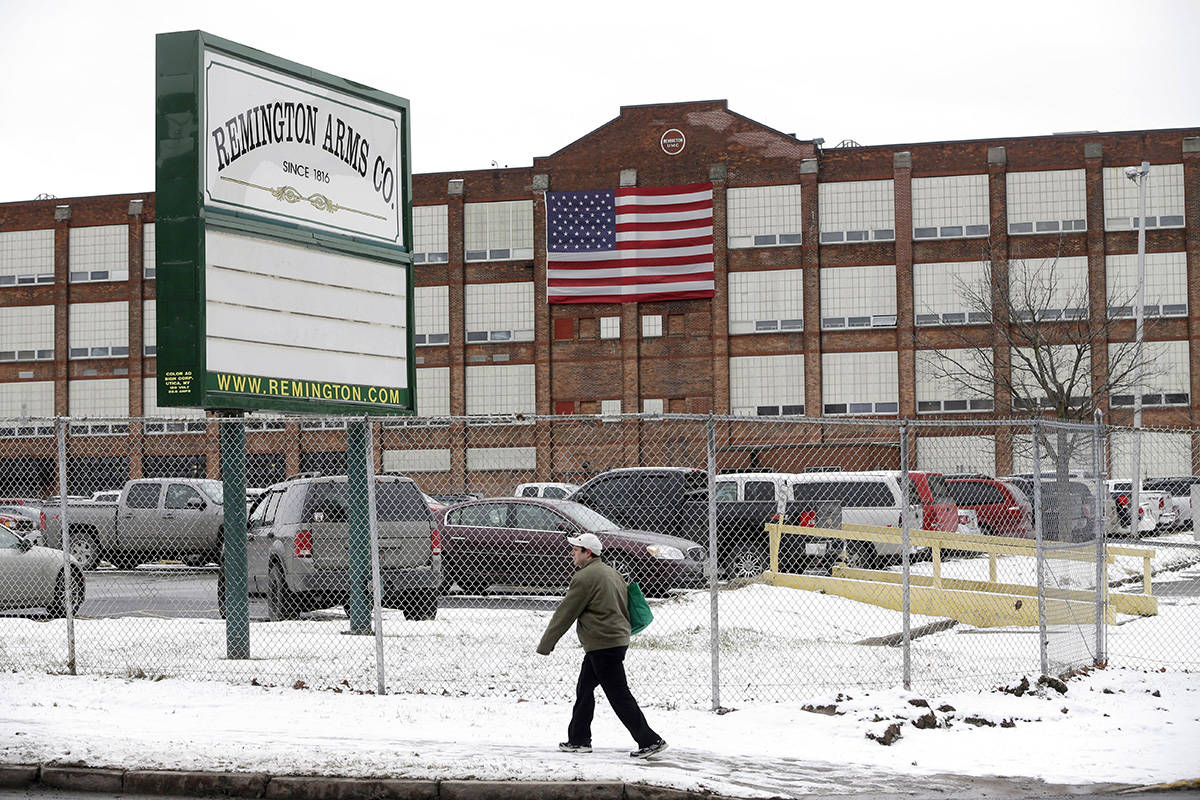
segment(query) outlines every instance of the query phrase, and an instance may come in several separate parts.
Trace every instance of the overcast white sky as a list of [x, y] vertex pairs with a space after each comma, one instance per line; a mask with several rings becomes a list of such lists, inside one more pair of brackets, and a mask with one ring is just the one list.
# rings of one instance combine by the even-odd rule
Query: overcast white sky
[[0, 202], [32, 199], [41, 192], [63, 197], [153, 190], [154, 186], [154, 34], [195, 28], [410, 99], [413, 118], [412, 148], [415, 173], [530, 165], [534, 156], [549, 155], [618, 115], [620, 106], [726, 98], [731, 109], [779, 130], [835, 144], [845, 138], [877, 144], [1042, 134], [1072, 130], [1123, 130], [1200, 125], [1200, 1], [1174, 0], [1064, 2], [1015, 0], [1001, 4], [873, 0], [852, 3], [740, 0], [728, 4], [613, 0], [591, 5], [557, 2], [266, 2], [214, 0], [172, 2], [0, 0]]

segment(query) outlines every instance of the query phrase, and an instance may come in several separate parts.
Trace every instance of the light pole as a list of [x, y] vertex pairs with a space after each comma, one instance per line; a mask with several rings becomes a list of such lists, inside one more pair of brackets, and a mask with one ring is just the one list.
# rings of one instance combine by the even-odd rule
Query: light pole
[[1137, 286], [1135, 304], [1134, 403], [1132, 469], [1130, 501], [1130, 516], [1131, 534], [1136, 535], [1140, 526], [1140, 471], [1143, 349], [1144, 325], [1144, 284], [1146, 188], [1149, 177], [1149, 161], [1142, 161], [1140, 168], [1128, 167], [1124, 171], [1125, 176], [1139, 186], [1138, 240], [1137, 263]]

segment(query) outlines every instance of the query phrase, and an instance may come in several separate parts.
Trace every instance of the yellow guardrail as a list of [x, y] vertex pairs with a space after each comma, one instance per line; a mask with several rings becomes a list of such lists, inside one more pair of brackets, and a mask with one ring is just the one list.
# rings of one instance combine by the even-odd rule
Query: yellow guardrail
[[[916, 529], [910, 531], [910, 545], [932, 549], [932, 575], [912, 575], [910, 581], [910, 607], [914, 613], [935, 616], [948, 616], [982, 627], [1038, 624], [1036, 602], [1028, 603], [1025, 598], [1037, 598], [1037, 586], [999, 582], [997, 560], [1001, 556], [1036, 557], [1036, 542], [1027, 539]], [[899, 528], [848, 523], [840, 529], [804, 527], [767, 522], [764, 527], [769, 539], [770, 569], [763, 579], [774, 584], [827, 592], [899, 610], [901, 576], [893, 571], [850, 569], [843, 564], [835, 566], [831, 576], [813, 576], [779, 572], [779, 550], [783, 535], [788, 535], [900, 545], [902, 532]], [[1143, 589], [1139, 595], [1105, 591], [1108, 622], [1115, 622], [1115, 614], [1157, 615], [1157, 599], [1152, 595], [1151, 570], [1152, 549], [1108, 545], [1105, 562], [1111, 564], [1117, 556], [1143, 559]], [[1044, 588], [1047, 622], [1079, 621], [1095, 611], [1095, 591]], [[941, 556], [944, 550], [975, 552], [988, 555], [990, 573], [987, 581], [943, 577]], [[1096, 551], [1079, 548], [1052, 548], [1047, 552], [1052, 559], [1095, 563]]]

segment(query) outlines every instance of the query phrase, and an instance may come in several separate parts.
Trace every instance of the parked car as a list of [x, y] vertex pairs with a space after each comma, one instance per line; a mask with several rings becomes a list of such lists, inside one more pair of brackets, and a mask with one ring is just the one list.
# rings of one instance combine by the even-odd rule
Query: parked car
[[[1139, 503], [1141, 507], [1139, 517], [1140, 523], [1138, 529], [1142, 534], [1173, 527], [1177, 519], [1177, 512], [1167, 493], [1163, 491], [1148, 489], [1144, 480], [1139, 493]], [[1128, 507], [1132, 500], [1131, 479], [1110, 479], [1105, 482], [1114, 499], [1119, 505]]]
[[[1043, 539], [1047, 541], [1060, 541], [1079, 542], [1094, 539], [1097, 533], [1095, 483], [1093, 478], [1071, 478], [1061, 485], [1052, 473], [1044, 473], [1040, 488], [1041, 494], [1041, 508], [1033, 507], [1033, 523], [1041, 522]], [[1119, 524], [1119, 511], [1110, 497], [1102, 497], [1104, 518], [1100, 527], [1107, 535], [1116, 530]], [[1033, 477], [1015, 475], [1002, 477], [1000, 482], [1017, 487], [1032, 502], [1035, 497]], [[1031, 536], [1036, 536], [1036, 530], [1031, 530]]]
[[44, 545], [44, 534], [46, 526], [45, 514], [37, 507], [30, 505], [0, 505], [0, 514], [7, 514], [23, 518], [28, 522], [28, 526], [22, 525], [18, 527], [8, 526], [11, 530], [18, 530], [19, 534], [39, 545]]
[[523, 497], [565, 498], [579, 488], [578, 484], [563, 482], [530, 482], [518, 484], [514, 490], [514, 496]]
[[672, 588], [691, 588], [704, 585], [706, 550], [700, 544], [680, 537], [623, 528], [592, 509], [571, 500], [524, 498], [490, 498], [452, 506], [443, 517], [443, 561], [448, 579], [470, 594], [479, 594], [492, 585], [554, 591], [568, 585], [574, 570], [565, 538], [587, 532], [595, 533], [604, 545], [602, 558], [628, 581], [637, 581], [648, 595], [662, 595]]
[[0, 497], [0, 505], [30, 505], [39, 506], [46, 502], [38, 498], [24, 497]]
[[[298, 478], [273, 485], [256, 501], [247, 521], [247, 585], [250, 593], [266, 596], [270, 620], [292, 619], [303, 612], [349, 602], [349, 506], [346, 475]], [[391, 475], [376, 477], [376, 511], [383, 606], [401, 609], [409, 620], [435, 619], [443, 582], [441, 563], [441, 536], [428, 505], [412, 479]], [[218, 607], [225, 614], [225, 570], [218, 575]]]
[[[703, 470], [679, 467], [637, 467], [608, 470], [588, 480], [569, 498], [597, 511], [623, 529], [649, 531], [709, 544], [708, 473]], [[836, 503], [793, 500], [785, 494], [767, 499], [716, 503], [716, 554], [719, 570], [727, 577], [744, 577], [760, 574], [768, 568], [768, 539], [763, 524], [780, 517], [795, 525], [840, 528], [841, 518]], [[787, 536], [781, 544], [780, 565], [784, 571], [801, 571], [812, 562], [827, 563], [834, 551], [833, 541], [820, 537]]]
[[1191, 490], [1193, 485], [1200, 484], [1200, 477], [1191, 476], [1173, 477], [1150, 478], [1143, 480], [1143, 487], [1148, 490], [1164, 492], [1167, 496], [1168, 502], [1172, 504], [1176, 512], [1176, 518], [1173, 528], [1192, 528], [1193, 510], [1191, 500]]
[[[223, 511], [223, 486], [219, 480], [191, 478], [147, 478], [127, 481], [116, 504], [85, 501], [67, 503], [70, 529], [70, 552], [85, 570], [95, 568], [102, 559], [121, 569], [129, 569], [141, 563], [162, 559], [179, 559], [190, 565], [199, 565], [216, 560], [222, 541]], [[47, 516], [46, 543], [52, 547], [62, 547], [61, 505], [49, 504], [44, 507]]]
[[[905, 505], [909, 511], [909, 523], [913, 529], [925, 528], [925, 504], [915, 481], [909, 481], [907, 499], [901, 489], [899, 470], [857, 472], [815, 472], [792, 475], [788, 481], [794, 500], [837, 502], [841, 505], [841, 522], [900, 528], [904, 523], [903, 516]], [[844, 559], [852, 567], [874, 568], [899, 559], [903, 553], [901, 544], [877, 543], [846, 540]], [[956, 531], [959, 523], [957, 509], [951, 505], [953, 512], [952, 522], [947, 521], [941, 508], [934, 513], [937, 523], [950, 526], [939, 529]], [[929, 548], [912, 548], [912, 554], [919, 554]]]
[[1033, 514], [1032, 505], [1019, 490], [993, 478], [981, 477], [951, 478], [946, 480], [946, 486], [960, 510], [969, 509], [976, 512], [981, 532], [987, 535], [1027, 538], [1033, 536]]
[[[17, 610], [43, 608], [50, 617], [66, 617], [64, 559], [62, 551], [37, 545], [3, 523], [3, 519], [28, 521], [11, 515], [0, 513], [0, 609]], [[84, 575], [78, 564], [72, 560], [70, 566], [72, 613], [78, 610], [85, 597]]]
[[447, 506], [454, 504], [482, 498], [483, 494], [476, 492], [450, 492], [448, 493], [431, 493], [429, 496], [434, 500]]

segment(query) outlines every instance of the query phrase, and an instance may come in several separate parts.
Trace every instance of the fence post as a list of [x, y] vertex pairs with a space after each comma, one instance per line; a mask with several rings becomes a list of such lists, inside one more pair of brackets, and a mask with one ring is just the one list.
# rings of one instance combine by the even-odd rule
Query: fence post
[[67, 645], [67, 669], [70, 675], [76, 675], [76, 656], [73, 599], [73, 582], [71, 576], [70, 551], [71, 553], [70, 530], [68, 517], [66, 451], [67, 420], [61, 416], [56, 419], [56, 427], [60, 515], [60, 542], [63, 552], [64, 609], [66, 613]]
[[1048, 656], [1048, 644], [1045, 600], [1044, 549], [1043, 527], [1044, 515], [1042, 505], [1042, 490], [1040, 447], [1040, 421], [1034, 420], [1031, 425], [1033, 458], [1033, 497], [1036, 552], [1036, 572], [1038, 607], [1040, 670], [1042, 676], [1049, 675]]
[[223, 556], [220, 568], [224, 573], [227, 659], [249, 659], [249, 617], [247, 547], [247, 512], [245, 500], [245, 434], [243, 412], [238, 409], [218, 413], [221, 476], [223, 484]]
[[373, 592], [373, 613], [376, 621], [375, 632], [377, 679], [377, 694], [382, 695], [386, 694], [382, 613], [382, 591], [379, 552], [378, 521], [374, 456], [374, 425], [368, 415], [364, 414], [367, 491], [368, 515], [370, 536], [371, 564]]
[[908, 444], [908, 420], [900, 420], [900, 474], [901, 494], [903, 499], [902, 514], [901, 562], [902, 566], [902, 675], [903, 685], [906, 690], [911, 689], [911, 637], [910, 620], [911, 604], [910, 503], [909, 449]]
[[368, 582], [372, 580], [371, 534], [369, 500], [372, 481], [368, 477], [368, 462], [373, 460], [367, 448], [366, 424], [358, 419], [347, 420], [347, 501], [349, 522], [347, 575], [348, 607], [351, 634], [365, 635], [373, 633], [371, 603], [367, 594]]
[[[1097, 529], [1096, 536], [1096, 595], [1095, 664], [1100, 667], [1107, 662], [1106, 651], [1107, 585], [1106, 544], [1106, 527], [1104, 523], [1103, 484], [1101, 468], [1103, 454], [1102, 447], [1103, 428], [1101, 409], [1096, 409], [1094, 417], [1094, 468], [1096, 475], [1096, 512], [1095, 516]], [[1131, 520], [1134, 513], [1131, 508]]]
[[708, 529], [708, 576], [710, 599], [710, 634], [712, 711], [718, 711], [721, 707], [720, 700], [719, 627], [717, 578], [717, 535], [715, 489], [716, 462], [715, 449], [715, 421], [711, 413], [705, 423], [707, 466]]

